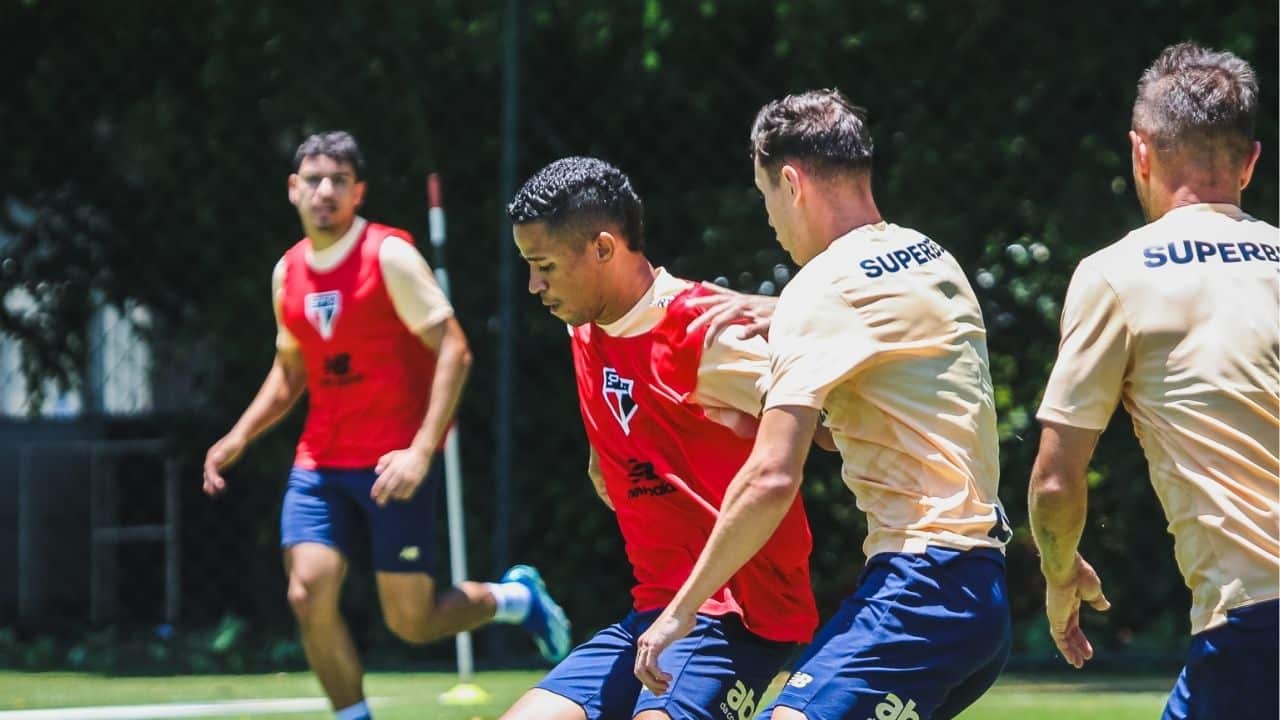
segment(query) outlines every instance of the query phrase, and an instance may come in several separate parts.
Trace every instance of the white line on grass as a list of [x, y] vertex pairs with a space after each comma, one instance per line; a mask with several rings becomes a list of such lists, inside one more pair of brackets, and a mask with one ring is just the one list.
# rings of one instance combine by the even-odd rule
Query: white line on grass
[[[329, 705], [326, 700], [317, 698], [291, 698], [286, 699], [238, 700], [191, 703], [173, 703], [119, 706], [78, 707], [9, 711], [0, 711], [0, 720], [163, 720], [171, 718], [214, 717], [251, 713], [266, 714], [281, 714], [329, 710]], [[370, 699], [370, 705], [383, 705], [383, 698]]]

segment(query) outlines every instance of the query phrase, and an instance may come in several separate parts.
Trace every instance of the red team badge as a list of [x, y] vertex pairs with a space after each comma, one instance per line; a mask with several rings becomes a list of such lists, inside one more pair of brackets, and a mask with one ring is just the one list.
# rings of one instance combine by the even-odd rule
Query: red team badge
[[334, 327], [341, 310], [341, 291], [330, 291], [310, 293], [305, 296], [304, 305], [305, 316], [325, 340], [332, 339]]
[[607, 405], [627, 436], [631, 434], [629, 424], [638, 407], [631, 393], [634, 384], [633, 380], [621, 377], [614, 368], [605, 367], [603, 371], [604, 380], [603, 393]]

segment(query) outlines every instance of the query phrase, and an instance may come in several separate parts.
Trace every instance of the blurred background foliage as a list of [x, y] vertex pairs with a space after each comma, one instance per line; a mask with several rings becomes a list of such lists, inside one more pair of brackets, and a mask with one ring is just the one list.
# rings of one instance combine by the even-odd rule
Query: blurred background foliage
[[[311, 131], [346, 128], [360, 139], [369, 165], [366, 215], [426, 237], [425, 175], [435, 170], [444, 178], [455, 306], [477, 357], [460, 419], [473, 576], [496, 577], [495, 557], [537, 564], [572, 614], [577, 640], [626, 612], [630, 578], [615, 524], [589, 487], [569, 354], [562, 328], [525, 294], [519, 265], [515, 310], [514, 469], [507, 494], [493, 490], [494, 382], [499, 322], [496, 258], [516, 251], [507, 239], [499, 175], [503, 102], [504, 7], [499, 3], [370, 1], [317, 7], [238, 0], [73, 3], [5, 0], [0, 4], [0, 51], [10, 81], [0, 85], [0, 297], [0, 330], [21, 342], [24, 373], [71, 388], [82, 382], [91, 299], [149, 307], [159, 410], [140, 424], [174, 437], [190, 470], [183, 496], [184, 624], [218, 638], [229, 622], [287, 639], [291, 628], [276, 545], [279, 500], [301, 412], [259, 442], [232, 474], [232, 493], [215, 503], [200, 495], [198, 466], [206, 447], [232, 424], [272, 361], [269, 269], [301, 232], [284, 190], [295, 147]], [[533, 0], [519, 5], [517, 181], [560, 155], [597, 154], [629, 172], [646, 203], [651, 258], [682, 276], [723, 281], [741, 290], [777, 292], [794, 270], [774, 242], [752, 183], [745, 136], [758, 106], [787, 92], [835, 86], [871, 111], [877, 200], [888, 220], [919, 229], [952, 251], [968, 271], [986, 311], [1002, 438], [1002, 497], [1017, 531], [1008, 553], [1020, 656], [1048, 658], [1051, 646], [1041, 616], [1042, 588], [1026, 521], [1025, 490], [1038, 433], [1033, 414], [1054, 355], [1061, 298], [1076, 262], [1144, 222], [1130, 186], [1127, 132], [1135, 80], [1164, 46], [1187, 38], [1236, 52], [1256, 65], [1263, 93], [1258, 129], [1265, 148], [1244, 208], [1271, 223], [1277, 220], [1277, 10], [1274, 3], [1206, 3], [1190, 0], [1072, 3], [961, 0], [954, 2]], [[1085, 619], [1104, 652], [1181, 653], [1188, 601], [1139, 448], [1121, 411], [1103, 438], [1091, 475], [1090, 515], [1083, 550], [1101, 573], [1114, 609]], [[824, 614], [853, 589], [866, 524], [840, 480], [835, 457], [814, 457], [804, 490], [816, 539], [813, 574]], [[391, 653], [366, 574], [348, 583], [348, 604], [364, 639]], [[501, 504], [510, 509], [509, 549], [492, 546]], [[296, 647], [264, 652], [297, 663]], [[15, 292], [36, 300], [25, 306], [7, 301]], [[447, 658], [451, 643], [427, 651]]]

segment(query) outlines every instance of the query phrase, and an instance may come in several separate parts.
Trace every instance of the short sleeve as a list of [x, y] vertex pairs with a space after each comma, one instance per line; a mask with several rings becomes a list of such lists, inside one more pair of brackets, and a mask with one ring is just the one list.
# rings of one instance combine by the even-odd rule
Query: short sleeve
[[285, 351], [298, 349], [298, 341], [284, 324], [282, 315], [283, 293], [283, 285], [286, 268], [285, 260], [281, 258], [274, 267], [272, 274], [272, 300], [273, 310], [276, 322], [276, 338], [275, 345], [277, 349]]
[[876, 354], [877, 344], [856, 309], [846, 302], [836, 286], [828, 284], [817, 288], [795, 288], [803, 292], [793, 293], [784, 292], [775, 312], [770, 329], [770, 381], [764, 409], [788, 405], [822, 409], [828, 395], [835, 387], [856, 374]]
[[703, 351], [699, 364], [696, 389], [694, 395], [695, 401], [703, 407], [732, 409], [752, 416], [759, 415], [769, 369], [768, 344], [759, 336], [743, 339], [741, 326], [730, 326], [718, 335], [712, 345]]
[[1071, 279], [1062, 314], [1062, 337], [1057, 358], [1037, 415], [1038, 419], [1086, 429], [1101, 430], [1106, 426], [1121, 395], [1129, 361], [1131, 337], [1119, 299], [1110, 284], [1087, 260], [1081, 263]]
[[453, 309], [427, 263], [416, 248], [403, 239], [395, 236], [385, 238], [379, 250], [379, 260], [387, 290], [396, 313], [406, 327], [416, 334], [454, 315]]

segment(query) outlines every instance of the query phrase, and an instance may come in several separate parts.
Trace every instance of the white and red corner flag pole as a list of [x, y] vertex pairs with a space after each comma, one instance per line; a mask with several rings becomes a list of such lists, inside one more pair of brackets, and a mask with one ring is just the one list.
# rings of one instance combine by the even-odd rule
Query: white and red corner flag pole
[[[447, 513], [451, 578], [453, 583], [461, 583], [469, 578], [465, 545], [464, 516], [462, 502], [462, 482], [457, 428], [455, 424], [447, 433], [444, 450]], [[440, 179], [438, 173], [430, 173], [427, 180], [429, 237], [432, 248], [432, 263], [437, 280], [447, 298], [451, 298], [450, 285], [445, 263], [444, 250], [446, 238], [445, 215], [442, 202]], [[487, 693], [473, 684], [473, 653], [470, 633], [462, 632], [455, 636], [459, 684], [442, 695], [441, 702], [456, 705], [474, 704], [488, 701]]]

